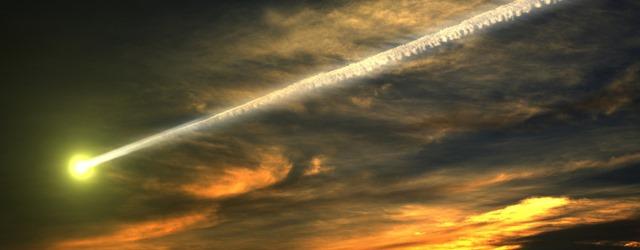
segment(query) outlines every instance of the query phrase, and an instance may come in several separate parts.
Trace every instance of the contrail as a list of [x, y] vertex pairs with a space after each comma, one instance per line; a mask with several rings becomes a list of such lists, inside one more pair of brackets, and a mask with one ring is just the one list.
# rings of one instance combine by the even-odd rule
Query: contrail
[[508, 21], [527, 13], [536, 8], [540, 8], [546, 5], [554, 4], [563, 0], [516, 0], [472, 17], [463, 21], [456, 25], [448, 27], [410, 42], [374, 55], [365, 59], [331, 71], [321, 73], [299, 81], [288, 86], [225, 111], [207, 116], [178, 126], [142, 139], [82, 162], [78, 164], [77, 168], [87, 169], [144, 148], [206, 126], [238, 116], [256, 109], [299, 94], [309, 92], [322, 87], [338, 84], [350, 79], [360, 77], [380, 69], [384, 66], [399, 62], [408, 57], [420, 54], [432, 48], [437, 47], [446, 42], [462, 38], [482, 29], [498, 23]]

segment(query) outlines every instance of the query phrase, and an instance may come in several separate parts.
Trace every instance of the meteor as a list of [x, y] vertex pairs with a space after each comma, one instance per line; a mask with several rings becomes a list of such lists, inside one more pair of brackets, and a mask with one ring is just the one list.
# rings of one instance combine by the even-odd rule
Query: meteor
[[406, 58], [420, 54], [449, 41], [456, 40], [498, 23], [512, 20], [537, 8], [554, 4], [563, 0], [516, 0], [472, 17], [452, 26], [440, 30], [394, 48], [379, 53], [359, 61], [331, 71], [325, 72], [306, 78], [263, 96], [222, 112], [209, 115], [150, 136], [89, 159], [75, 160], [70, 169], [74, 176], [86, 176], [98, 165], [170, 139], [187, 134], [197, 129], [237, 117], [261, 107], [321, 88], [342, 83], [348, 80], [366, 75], [381, 69], [386, 66], [399, 62]]

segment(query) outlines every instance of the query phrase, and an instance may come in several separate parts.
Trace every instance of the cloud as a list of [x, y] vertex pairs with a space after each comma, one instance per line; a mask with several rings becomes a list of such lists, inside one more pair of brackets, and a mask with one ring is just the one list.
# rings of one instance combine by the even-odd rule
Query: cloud
[[311, 160], [308, 168], [306, 169], [305, 170], [303, 175], [312, 176], [310, 175], [315, 175], [327, 172], [332, 170], [332, 168], [328, 166], [327, 166], [323, 163], [327, 160], [323, 158], [325, 157], [320, 156], [316, 156], [311, 159]]
[[[637, 162], [638, 144], [629, 139], [637, 137], [633, 81], [637, 78], [633, 65], [624, 55], [632, 52], [632, 47], [603, 38], [610, 35], [627, 41], [622, 31], [611, 29], [585, 34], [586, 26], [625, 26], [626, 21], [614, 20], [607, 24], [584, 20], [605, 6], [587, 3], [578, 9], [564, 7], [481, 34], [423, 57], [419, 57], [385, 73], [364, 79], [346, 88], [335, 89], [279, 106], [225, 127], [224, 131], [203, 131], [187, 145], [165, 155], [174, 171], [169, 171], [173, 184], [161, 190], [177, 190], [182, 195], [219, 204], [218, 216], [225, 220], [225, 228], [216, 227], [176, 238], [193, 244], [193, 249], [282, 248], [354, 249], [361, 248], [513, 248], [523, 244], [509, 240], [556, 230], [626, 218], [633, 215], [633, 188], [610, 184], [594, 187], [583, 180], [610, 170], [624, 169]], [[355, 60], [404, 40], [403, 35], [422, 34], [422, 27], [436, 27], [491, 3], [479, 1], [467, 6], [461, 2], [365, 1], [319, 8], [275, 7], [263, 11], [261, 30], [242, 27], [240, 32], [212, 40], [228, 39], [222, 50], [216, 41], [204, 46], [206, 51], [225, 51], [220, 54], [206, 53], [193, 58], [195, 68], [213, 76], [210, 85], [187, 83], [184, 87], [195, 94], [188, 102], [216, 110], [249, 99], [312, 73]], [[281, 150], [263, 158], [257, 149], [271, 147]], [[603, 39], [589, 38], [594, 34], [600, 34]], [[262, 164], [262, 160], [279, 164]]]
[[237, 167], [230, 167], [224, 168], [222, 175], [210, 175], [208, 168], [201, 168], [198, 175], [200, 178], [189, 184], [183, 185], [179, 188], [188, 194], [206, 198], [218, 198], [242, 194], [272, 185], [284, 179], [291, 169], [291, 165], [286, 159], [279, 155], [263, 154], [260, 158], [260, 164], [256, 167], [252, 169]]
[[215, 217], [212, 218], [210, 213], [200, 212], [196, 212], [188, 214], [169, 218], [162, 218], [139, 222], [120, 224], [112, 232], [102, 235], [82, 237], [82, 238], [66, 240], [56, 243], [51, 249], [148, 249], [167, 249], [165, 247], [150, 243], [147, 241], [167, 236], [180, 233], [199, 228], [210, 226], [216, 224]]
[[329, 241], [325, 239], [310, 240], [305, 247], [315, 249], [419, 249], [423, 248], [436, 249], [516, 249], [520, 245], [507, 243], [507, 240], [536, 234], [560, 228], [572, 227], [578, 224], [591, 223], [600, 223], [604, 221], [613, 221], [630, 216], [639, 208], [635, 201], [622, 201], [590, 200], [584, 199], [574, 200], [563, 197], [533, 197], [505, 207], [477, 214], [471, 209], [455, 208], [448, 206], [437, 207], [425, 205], [407, 205], [387, 212], [384, 216], [388, 216], [393, 221], [378, 226], [375, 230], [359, 236], [350, 235], [345, 238], [338, 237]]
[[[637, 209], [637, 179], [640, 144], [637, 91], [638, 65], [634, 56], [638, 50], [636, 3], [631, 1], [579, 1], [566, 4], [446, 46], [375, 75], [354, 81], [346, 87], [315, 93], [211, 129], [201, 130], [172, 144], [146, 150], [104, 168], [95, 183], [82, 192], [75, 189], [34, 197], [47, 201], [46, 209], [29, 208], [20, 216], [4, 213], [19, 230], [7, 230], [8, 242], [51, 242], [59, 248], [150, 249], [363, 249], [468, 248], [483, 249], [552, 246], [567, 232], [578, 232], [567, 238], [568, 246], [621, 247], [638, 239], [601, 233], [635, 227], [633, 223]], [[195, 6], [179, 18], [167, 16], [165, 21], [187, 29], [183, 31], [160, 26], [158, 38], [120, 51], [100, 69], [100, 80], [80, 78], [82, 83], [95, 81], [104, 87], [72, 96], [72, 87], [59, 88], [66, 93], [50, 103], [77, 98], [92, 100], [86, 108], [90, 118], [101, 117], [94, 128], [103, 149], [171, 126], [212, 111], [223, 110], [317, 72], [337, 67], [406, 41], [505, 1], [452, 1], [384, 0], [380, 1], [302, 1], [234, 3], [213, 16], [207, 7]], [[32, 190], [60, 190], [59, 186], [40, 184], [28, 187]], [[579, 237], [582, 228], [594, 226], [589, 237]], [[57, 121], [57, 127], [70, 127], [68, 119]], [[186, 25], [181, 22], [191, 17], [202, 18]], [[63, 109], [51, 108], [55, 118]]]
[[181, 195], [198, 199], [214, 199], [225, 198], [240, 195], [271, 186], [285, 179], [291, 170], [292, 166], [288, 159], [283, 156], [281, 150], [276, 148], [268, 148], [266, 149], [253, 149], [247, 152], [255, 155], [245, 157], [247, 161], [234, 164], [224, 160], [218, 162], [217, 165], [197, 165], [184, 168], [188, 173], [182, 178], [178, 179], [165, 177], [159, 178], [149, 178], [142, 182], [141, 186], [148, 192], [163, 192]]
[[640, 228], [640, 221], [636, 218], [629, 218], [629, 219], [610, 221], [599, 223], [579, 225], [562, 229], [549, 231], [534, 235], [513, 240], [512, 242], [521, 245], [523, 250], [544, 249], [633, 249], [639, 246], [637, 239], [637, 233]]

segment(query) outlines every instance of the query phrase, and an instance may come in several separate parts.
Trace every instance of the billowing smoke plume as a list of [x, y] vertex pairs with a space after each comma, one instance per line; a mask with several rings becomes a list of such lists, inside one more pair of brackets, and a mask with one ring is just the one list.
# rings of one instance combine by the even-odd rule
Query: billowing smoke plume
[[167, 130], [116, 149], [98, 156], [85, 162], [86, 165], [95, 166], [146, 147], [168, 140], [177, 136], [186, 134], [196, 129], [238, 116], [263, 106], [275, 103], [284, 99], [327, 86], [342, 83], [346, 80], [363, 76], [380, 69], [384, 66], [399, 62], [408, 57], [420, 54], [444, 43], [464, 37], [494, 24], [511, 20], [531, 11], [532, 9], [556, 3], [562, 0], [516, 0], [509, 3], [470, 18], [456, 25], [441, 30], [405, 44], [374, 55], [363, 60], [332, 71], [321, 73], [294, 83], [282, 89], [275, 91], [236, 107]]

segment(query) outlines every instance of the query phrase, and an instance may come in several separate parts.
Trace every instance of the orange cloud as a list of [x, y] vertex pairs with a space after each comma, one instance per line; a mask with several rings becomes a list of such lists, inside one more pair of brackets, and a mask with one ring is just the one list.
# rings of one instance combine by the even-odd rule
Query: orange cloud
[[223, 197], [245, 193], [253, 190], [263, 188], [273, 184], [283, 179], [289, 172], [292, 166], [290, 162], [280, 154], [261, 154], [260, 163], [256, 168], [234, 167], [230, 167], [224, 170], [222, 174], [215, 174], [209, 173], [203, 169], [202, 178], [193, 183], [183, 185], [179, 188], [185, 192], [195, 196], [207, 198], [216, 198]]
[[147, 221], [119, 226], [116, 230], [105, 235], [94, 236], [77, 239], [68, 240], [56, 243], [51, 249], [163, 249], [162, 245], [146, 245], [143, 241], [162, 237], [188, 230], [200, 227], [209, 226], [213, 223], [206, 213], [199, 212], [172, 218]]
[[305, 248], [314, 249], [370, 249], [374, 248], [397, 249], [516, 249], [521, 247], [515, 243], [503, 244], [510, 239], [522, 237], [579, 224], [601, 222], [622, 219], [631, 217], [640, 206], [637, 201], [629, 200], [590, 200], [586, 199], [574, 200], [564, 197], [536, 197], [523, 200], [516, 204], [482, 213], [478, 213], [462, 208], [451, 208], [444, 206], [407, 205], [393, 210], [384, 215], [393, 222], [380, 226], [365, 236], [361, 235], [341, 236], [337, 239], [318, 238], [306, 242]]
[[304, 175], [315, 175], [332, 170], [331, 168], [323, 164], [324, 160], [325, 159], [321, 156], [316, 156], [311, 159], [309, 167], [304, 171]]
[[635, 241], [632, 241], [628, 242], [624, 242], [623, 245], [624, 247], [635, 248], [640, 248], [640, 242]]

